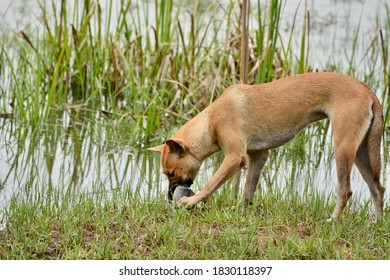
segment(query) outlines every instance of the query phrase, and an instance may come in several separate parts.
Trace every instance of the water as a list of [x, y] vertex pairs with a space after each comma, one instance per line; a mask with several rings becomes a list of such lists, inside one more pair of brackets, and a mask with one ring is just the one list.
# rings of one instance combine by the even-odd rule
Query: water
[[[39, 191], [36, 187], [88, 192], [92, 194], [98, 189], [108, 194], [117, 189], [139, 193], [143, 197], [155, 197], [166, 191], [167, 181], [161, 174], [159, 158], [150, 152], [145, 152], [142, 147], [132, 148], [126, 142], [126, 132], [115, 126], [114, 122], [103, 117], [85, 113], [81, 110], [65, 110], [58, 113], [58, 119], [52, 123], [39, 127], [34, 131], [28, 128], [19, 127], [18, 122], [5, 116], [0, 117], [0, 210], [8, 207], [12, 196], [23, 197], [32, 197]], [[363, 35], [356, 56], [361, 58], [377, 31], [374, 27], [382, 1], [334, 1], [307, 1], [307, 8], [310, 12], [311, 24], [309, 60], [315, 69], [327, 64], [338, 65], [343, 69], [348, 69], [349, 50], [360, 21], [360, 31]], [[265, 169], [260, 184], [264, 190], [276, 188], [293, 189], [303, 195], [308, 195], [318, 190], [326, 195], [335, 192], [337, 185], [333, 156], [331, 146], [331, 137], [329, 136], [324, 146], [318, 147], [315, 141], [303, 150], [296, 150], [292, 144], [275, 152]], [[24, 26], [26, 20], [38, 20], [32, 14], [27, 18], [17, 17], [18, 9], [24, 5], [33, 11], [37, 11], [36, 1], [12, 1], [0, 1], [0, 15], [5, 13], [0, 22], [2, 32], [12, 28]], [[216, 155], [204, 163], [193, 189], [198, 191], [214, 173], [221, 159], [221, 155]], [[284, 10], [282, 23], [285, 37], [289, 35], [294, 14], [300, 0], [288, 0]], [[362, 201], [370, 198], [367, 186], [354, 167], [352, 179], [352, 187], [354, 192]], [[390, 173], [390, 164], [386, 162], [383, 171], [386, 189], [390, 188], [388, 177]], [[304, 5], [302, 1], [298, 14], [302, 16]], [[319, 157], [317, 149], [325, 149], [324, 153]], [[303, 21], [298, 19], [296, 25], [301, 25]], [[359, 68], [364, 73], [364, 64]], [[293, 43], [299, 46], [299, 40]], [[298, 40], [301, 36], [293, 36]], [[389, 191], [385, 195], [389, 199]]]
[[[358, 40], [356, 57], [359, 58], [356, 63], [359, 64], [358, 70], [364, 73], [364, 64], [359, 63], [372, 41], [377, 35], [378, 31], [376, 24], [378, 18], [384, 19], [386, 11], [383, 9], [384, 1], [372, 0], [374, 1], [354, 0], [350, 1], [346, 0], [342, 1], [338, 0], [321, 1], [309, 0], [307, 3], [307, 9], [310, 15], [310, 39], [309, 59], [310, 63], [314, 69], [322, 69], [324, 65], [328, 65], [341, 66], [341, 69], [348, 69], [348, 60], [351, 56], [354, 38], [358, 30], [360, 35]], [[297, 26], [299, 27], [303, 25], [302, 21], [305, 7], [305, 1], [295, 0], [288, 0], [284, 13], [285, 38], [291, 30], [291, 20], [298, 6]], [[300, 36], [294, 36], [296, 47], [299, 50], [300, 42]]]
[[114, 142], [108, 143], [106, 135], [111, 128], [108, 124], [97, 123], [90, 121], [91, 117], [87, 118], [78, 118], [68, 122], [64, 121], [38, 128], [35, 132], [20, 130], [11, 120], [3, 120], [0, 141], [0, 181], [2, 188], [0, 206], [4, 207], [12, 194], [27, 195], [35, 191], [34, 186], [52, 187], [64, 190], [82, 190], [92, 193], [97, 186], [109, 193], [116, 188], [124, 188], [130, 185], [135, 191], [139, 191], [144, 196], [155, 196], [159, 193], [161, 184], [157, 181], [148, 181], [152, 178], [144, 173], [159, 173], [159, 162], [157, 158], [145, 155], [126, 146], [116, 147]]
[[[57, 189], [64, 193], [68, 191], [81, 191], [93, 194], [97, 191], [109, 194], [114, 190], [137, 192], [144, 198], [155, 197], [167, 191], [167, 180], [161, 174], [159, 158], [150, 152], [146, 152], [121, 145], [117, 145], [116, 141], [107, 142], [107, 135], [112, 127], [108, 124], [96, 123], [81, 118], [68, 123], [51, 124], [38, 129], [33, 133], [29, 131], [19, 131], [17, 126], [10, 120], [2, 120], [0, 136], [0, 184], [1, 188], [0, 203], [0, 208], [7, 207], [13, 194], [19, 197], [32, 197], [43, 188], [52, 188]], [[321, 156], [313, 151], [319, 150], [318, 143], [314, 142], [303, 149], [292, 144], [274, 151], [269, 162], [266, 166], [260, 184], [263, 190], [267, 191], [277, 188], [292, 190], [303, 195], [310, 195], [318, 190], [325, 195], [335, 192], [337, 186], [336, 173], [330, 140], [323, 148], [324, 152]], [[205, 162], [195, 183], [194, 190], [199, 190], [213, 174], [221, 160], [221, 154], [217, 154]], [[370, 198], [368, 188], [354, 167], [352, 178], [352, 187], [355, 196], [363, 201]], [[390, 167], [388, 163], [384, 173], [390, 174]], [[243, 176], [241, 186], [245, 182]]]

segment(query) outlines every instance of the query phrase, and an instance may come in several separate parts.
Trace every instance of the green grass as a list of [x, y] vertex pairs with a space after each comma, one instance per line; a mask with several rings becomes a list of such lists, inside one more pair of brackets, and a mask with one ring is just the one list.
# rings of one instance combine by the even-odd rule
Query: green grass
[[18, 199], [14, 199], [7, 214], [6, 228], [0, 232], [0, 259], [388, 259], [390, 255], [390, 248], [388, 244], [390, 229], [390, 210], [387, 206], [384, 221], [374, 225], [369, 209], [370, 205], [351, 203], [339, 221], [330, 225], [324, 220], [329, 217], [334, 203], [332, 199], [324, 199], [316, 195], [305, 197], [277, 192], [273, 194], [265, 193], [256, 197], [254, 204], [245, 208], [237, 201], [231, 199], [228, 192], [221, 192], [206, 204], [194, 210], [174, 209], [161, 197], [146, 202], [135, 196], [128, 196], [117, 193], [116, 199], [97, 199], [84, 194], [66, 196], [59, 201], [54, 197], [52, 203], [35, 203]]

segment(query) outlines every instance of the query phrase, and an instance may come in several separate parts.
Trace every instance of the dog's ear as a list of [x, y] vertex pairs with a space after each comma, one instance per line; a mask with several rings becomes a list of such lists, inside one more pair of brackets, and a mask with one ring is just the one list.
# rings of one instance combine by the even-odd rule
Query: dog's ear
[[163, 149], [164, 145], [163, 143], [162, 145], [161, 145], [154, 147], [147, 148], [147, 150], [158, 152], [159, 152], [161, 153]]
[[174, 153], [178, 154], [180, 157], [184, 155], [187, 151], [187, 147], [186, 143], [182, 140], [178, 139], [174, 140], [173, 139], [169, 139], [164, 143], [168, 145], [171, 152]]

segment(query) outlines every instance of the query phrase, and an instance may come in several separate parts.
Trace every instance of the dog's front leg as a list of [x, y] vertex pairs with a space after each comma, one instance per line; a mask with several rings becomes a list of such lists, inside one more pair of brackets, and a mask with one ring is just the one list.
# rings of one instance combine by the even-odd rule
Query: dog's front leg
[[179, 205], [184, 206], [188, 209], [190, 209], [197, 205], [201, 201], [207, 201], [210, 196], [224, 183], [242, 167], [246, 164], [246, 154], [230, 154], [226, 155], [221, 165], [217, 171], [206, 184], [202, 190], [194, 196], [188, 197], [184, 197], [178, 201]]

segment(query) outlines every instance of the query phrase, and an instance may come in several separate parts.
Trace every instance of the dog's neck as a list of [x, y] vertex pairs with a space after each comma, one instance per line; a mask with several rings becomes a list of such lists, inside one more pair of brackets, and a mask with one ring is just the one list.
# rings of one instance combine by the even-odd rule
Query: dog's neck
[[[184, 140], [188, 144], [189, 152], [196, 159], [200, 162], [202, 162], [208, 157], [216, 152], [221, 150], [218, 144], [209, 130], [209, 117], [208, 119], [209, 110], [205, 109], [192, 119], [184, 125], [174, 134], [172, 138], [178, 138]], [[207, 149], [204, 148], [207, 147]]]

